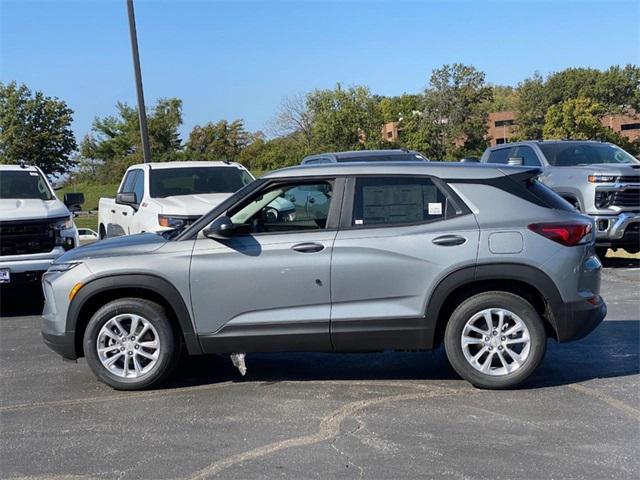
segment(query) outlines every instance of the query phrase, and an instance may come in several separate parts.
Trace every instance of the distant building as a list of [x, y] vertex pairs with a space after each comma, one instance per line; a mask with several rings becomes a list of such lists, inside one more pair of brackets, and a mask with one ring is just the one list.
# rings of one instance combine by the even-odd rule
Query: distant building
[[392, 142], [397, 142], [400, 136], [401, 128], [399, 128], [399, 122], [388, 122], [383, 125], [382, 130], [382, 136], [385, 141]]
[[[512, 111], [501, 111], [489, 113], [487, 127], [487, 136], [489, 137], [491, 146], [493, 146], [509, 142], [515, 133], [516, 125], [516, 112]], [[601, 119], [603, 125], [631, 141], [640, 140], [640, 115], [630, 108], [626, 113], [622, 114], [617, 113], [604, 115]], [[402, 128], [399, 122], [388, 122], [383, 125], [382, 130], [382, 135], [383, 139], [389, 142], [396, 142], [400, 140], [402, 132]], [[456, 145], [463, 142], [457, 140]]]
[[487, 129], [487, 135], [490, 139], [491, 147], [499, 144], [508, 143], [515, 131], [515, 121], [516, 113], [512, 111], [501, 111], [489, 113]]
[[602, 117], [601, 121], [603, 125], [610, 128], [617, 133], [631, 141], [634, 141], [640, 138], [640, 116], [634, 110], [630, 109], [624, 114], [608, 114]]

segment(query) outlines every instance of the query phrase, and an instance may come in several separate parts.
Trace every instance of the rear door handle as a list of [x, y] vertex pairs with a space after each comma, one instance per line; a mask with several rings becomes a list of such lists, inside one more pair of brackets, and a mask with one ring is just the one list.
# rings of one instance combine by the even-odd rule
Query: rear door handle
[[464, 244], [466, 242], [466, 238], [456, 235], [445, 235], [436, 238], [432, 240], [433, 244], [441, 246], [455, 246]]
[[317, 243], [310, 242], [308, 243], [303, 243], [297, 244], [291, 247], [295, 251], [302, 253], [314, 253], [322, 251], [324, 249], [324, 245]]

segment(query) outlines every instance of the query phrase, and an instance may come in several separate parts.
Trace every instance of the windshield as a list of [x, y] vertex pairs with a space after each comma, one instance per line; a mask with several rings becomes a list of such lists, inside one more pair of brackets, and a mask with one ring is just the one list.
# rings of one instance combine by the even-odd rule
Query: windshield
[[52, 200], [54, 197], [44, 178], [37, 171], [29, 170], [4, 170], [0, 172], [0, 199], [29, 199]]
[[150, 170], [150, 196], [154, 198], [164, 198], [170, 196], [221, 193], [232, 193], [253, 181], [251, 174], [244, 170], [232, 166], [228, 167], [199, 167], [177, 168], [165, 168]]
[[622, 149], [614, 145], [602, 143], [570, 142], [562, 142], [560, 143], [539, 143], [538, 146], [543, 152], [550, 165], [557, 166], [570, 166], [600, 164], [633, 164], [640, 163], [637, 159]]

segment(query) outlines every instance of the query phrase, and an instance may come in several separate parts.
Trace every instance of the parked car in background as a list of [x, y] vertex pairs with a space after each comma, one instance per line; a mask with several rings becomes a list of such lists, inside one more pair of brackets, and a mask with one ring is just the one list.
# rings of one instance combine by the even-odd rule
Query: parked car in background
[[[306, 165], [277, 171], [247, 185], [171, 239], [153, 233], [110, 239], [72, 251], [57, 261], [42, 278], [45, 295], [42, 330], [46, 344], [69, 360], [83, 356], [99, 379], [115, 388], [133, 390], [157, 385], [171, 373], [183, 347], [191, 354], [230, 353], [242, 370], [243, 352], [290, 351], [338, 352], [431, 349], [443, 343], [454, 370], [475, 385], [487, 388], [509, 388], [527, 379], [543, 359], [548, 335], [562, 343], [584, 337], [602, 321], [607, 309], [599, 293], [601, 264], [593, 251], [593, 222], [536, 180], [538, 169], [422, 162], [388, 163]], [[279, 208], [276, 201], [302, 197], [316, 198], [323, 208], [297, 210], [294, 216], [273, 217], [268, 211]]]
[[45, 175], [38, 167], [23, 165], [0, 165], [0, 282], [4, 287], [31, 284], [38, 285], [42, 273], [47, 270], [52, 261], [79, 244], [78, 234], [68, 207], [75, 207], [84, 202], [82, 193], [66, 194], [64, 203], [57, 198]]
[[95, 242], [100, 239], [98, 233], [91, 229], [87, 228], [78, 228], [78, 232], [80, 245], [83, 245]]
[[540, 181], [550, 187], [578, 210], [592, 217], [595, 221], [596, 233], [596, 251], [603, 258], [608, 248], [616, 249], [621, 248], [630, 253], [640, 252], [640, 161], [619, 147], [610, 143], [587, 141], [562, 140], [560, 141], [529, 141], [504, 144], [489, 148], [483, 154], [481, 162], [514, 165], [524, 165], [541, 169]]
[[396, 149], [394, 150], [367, 150], [339, 152], [316, 154], [307, 156], [302, 160], [301, 164], [305, 165], [310, 164], [333, 163], [352, 162], [377, 162], [400, 161], [430, 161], [424, 156], [418, 152], [405, 149]]
[[236, 191], [254, 180], [250, 172], [238, 163], [230, 163], [218, 161], [185, 161], [181, 162], [151, 163], [134, 165], [127, 169], [118, 189], [116, 198], [101, 198], [99, 202], [99, 237], [104, 238], [146, 232], [160, 232], [183, 227], [192, 223], [205, 213]]

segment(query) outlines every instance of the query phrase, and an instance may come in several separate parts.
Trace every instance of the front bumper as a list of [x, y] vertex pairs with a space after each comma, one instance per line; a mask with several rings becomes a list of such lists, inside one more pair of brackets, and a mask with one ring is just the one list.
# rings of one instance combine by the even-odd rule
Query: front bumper
[[594, 217], [596, 228], [596, 245], [610, 246], [616, 244], [631, 244], [640, 242], [640, 213], [634, 212], [623, 212], [617, 215], [598, 215]]
[[78, 357], [75, 346], [75, 332], [65, 332], [61, 333], [51, 332], [47, 332], [43, 329], [41, 333], [45, 344], [55, 352], [62, 356], [63, 359], [72, 360], [76, 360]]
[[581, 339], [593, 331], [605, 318], [607, 311], [606, 302], [598, 295], [589, 301], [583, 300], [576, 302], [564, 303], [553, 308], [554, 316], [557, 330], [558, 342], [567, 342]]

